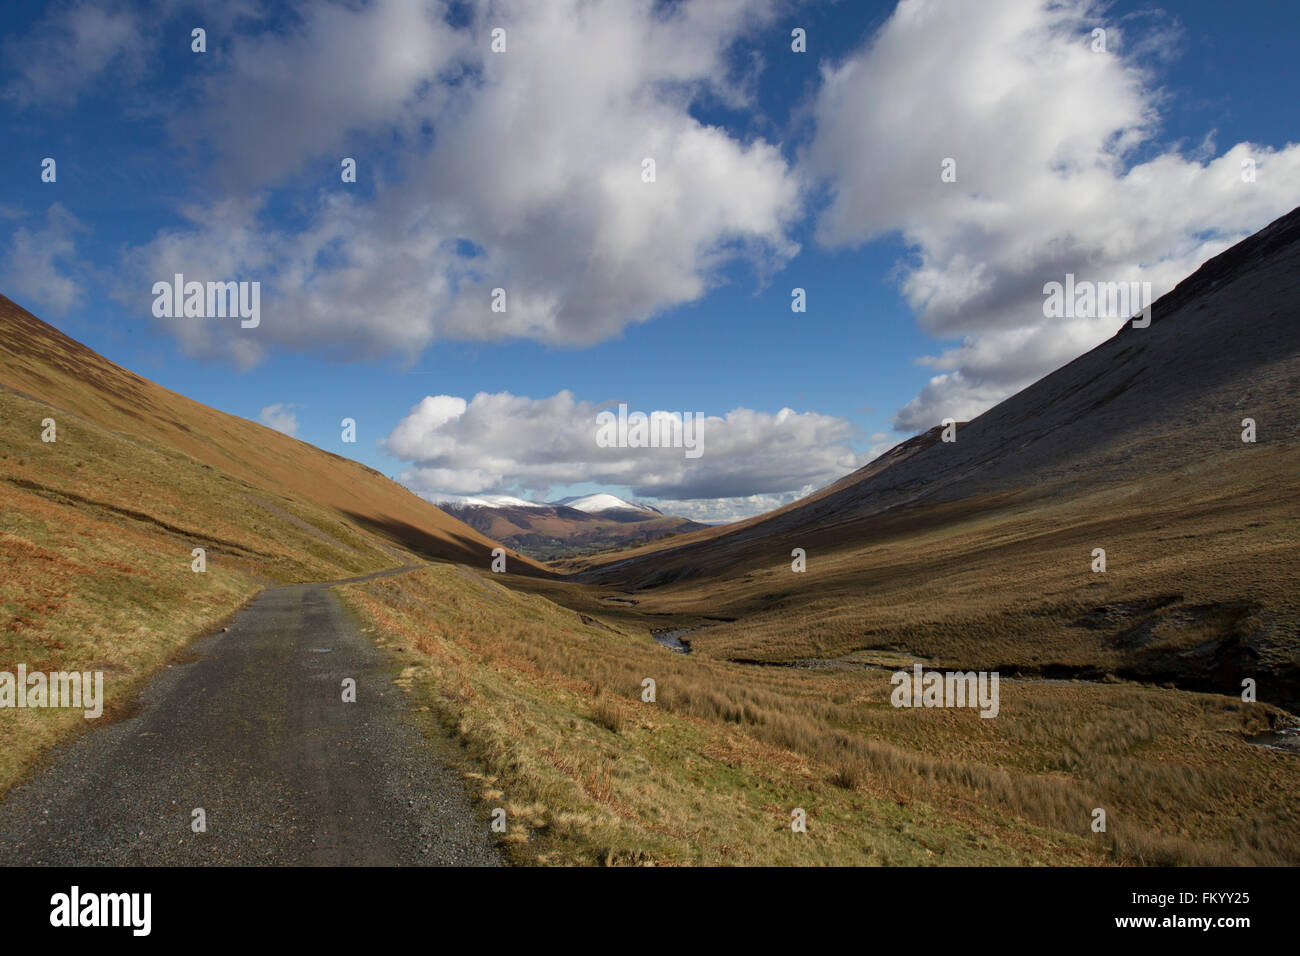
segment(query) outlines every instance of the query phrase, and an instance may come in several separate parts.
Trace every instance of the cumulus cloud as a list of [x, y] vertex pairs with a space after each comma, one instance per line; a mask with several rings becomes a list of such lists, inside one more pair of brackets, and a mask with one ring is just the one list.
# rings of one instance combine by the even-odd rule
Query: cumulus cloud
[[[388, 453], [411, 464], [402, 481], [426, 496], [522, 492], [524, 497], [546, 498], [550, 488], [584, 482], [629, 488], [635, 496], [663, 501], [695, 502], [702, 516], [711, 505], [706, 499], [745, 498], [751, 502], [784, 501], [842, 476], [865, 461], [848, 446], [857, 429], [842, 419], [813, 412], [799, 413], [785, 407], [774, 415], [738, 407], [723, 416], [704, 416], [701, 456], [688, 458], [683, 448], [635, 448], [601, 447], [597, 442], [597, 414], [606, 407], [577, 399], [563, 390], [550, 398], [534, 399], [506, 393], [477, 393], [470, 401], [451, 395], [428, 396], [415, 406], [383, 442]], [[744, 507], [743, 503], [711, 507]]]
[[[961, 343], [921, 362], [939, 372], [895, 418], [896, 427], [910, 431], [930, 427], [944, 417], [967, 419], [1115, 333], [1123, 319], [1045, 319], [1042, 286], [1073, 272], [1080, 281], [1149, 281], [1157, 298], [1202, 262], [1300, 203], [1300, 145], [1276, 149], [1244, 142], [1215, 157], [1209, 137], [1188, 157], [1173, 149], [1151, 155], [1159, 120], [1159, 92], [1143, 64], [1168, 53], [1171, 34], [1156, 21], [1115, 23], [1103, 20], [1104, 6], [1085, 0], [1000, 0], [996, 3], [956, 4], [932, 0], [903, 0], [878, 33], [844, 62], [826, 68], [813, 110], [817, 130], [803, 157], [806, 169], [829, 186], [831, 199], [817, 223], [817, 240], [829, 246], [853, 246], [890, 233], [901, 233], [915, 256], [902, 267], [902, 290], [926, 332]], [[1105, 27], [1107, 52], [1093, 52], [1092, 29]], [[941, 182], [941, 162], [956, 160], [956, 183]], [[1256, 163], [1256, 182], [1243, 182], [1242, 163]]]
[[[760, 139], [743, 141], [697, 120], [690, 110], [700, 96], [743, 102], [744, 83], [731, 81], [726, 51], [736, 39], [770, 17], [770, 3], [757, 0], [666, 5], [607, 0], [536, 3], [509, 0], [473, 9], [467, 25], [450, 28], [442, 4], [374, 3], [353, 10], [328, 8], [306, 18], [298, 32], [236, 39], [224, 68], [204, 81], [196, 106], [176, 124], [183, 141], [210, 130], [223, 177], [253, 187], [337, 177], [339, 154], [352, 155], [347, 130], [407, 138], [392, 170], [355, 151], [361, 177], [370, 177], [371, 190], [333, 184], [316, 193], [292, 228], [266, 215], [263, 201], [231, 198], [186, 211], [189, 221], [136, 253], [133, 262], [151, 276], [171, 267], [197, 276], [226, 268], [225, 278], [263, 281], [263, 321], [256, 335], [207, 337], [195, 332], [184, 344], [193, 353], [239, 350], [247, 362], [275, 343], [364, 359], [391, 352], [414, 356], [435, 339], [496, 340], [515, 338], [574, 345], [594, 344], [668, 308], [698, 299], [718, 282], [724, 266], [739, 259], [751, 264], [760, 281], [798, 252], [789, 230], [799, 211], [800, 181], [777, 147]], [[506, 53], [490, 52], [490, 27], [506, 29]], [[655, 181], [642, 181], [644, 159], [655, 160]], [[496, 288], [505, 290], [504, 311], [492, 310]]]
[[64, 315], [85, 300], [85, 292], [79, 274], [76, 237], [90, 230], [61, 204], [56, 202], [49, 207], [43, 225], [34, 228], [20, 227], [15, 229], [3, 262], [2, 278], [4, 287], [19, 299], [57, 315]]
[[260, 413], [260, 420], [262, 424], [290, 436], [295, 436], [299, 426], [296, 416], [293, 410], [299, 406], [295, 404], [275, 403], [263, 408]]

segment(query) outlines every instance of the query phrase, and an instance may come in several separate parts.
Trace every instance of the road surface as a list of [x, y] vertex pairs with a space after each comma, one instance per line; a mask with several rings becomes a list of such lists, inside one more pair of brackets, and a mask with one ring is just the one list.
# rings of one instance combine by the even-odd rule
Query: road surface
[[[486, 822], [472, 809], [463, 784], [420, 733], [385, 658], [353, 624], [327, 583], [276, 587], [260, 593], [222, 632], [196, 642], [194, 662], [170, 666], [145, 689], [136, 715], [89, 731], [56, 751], [45, 765], [0, 803], [0, 864], [18, 865], [500, 865]], [[344, 678], [356, 680], [356, 703], [342, 702]], [[205, 810], [207, 832], [192, 832], [193, 810]]]

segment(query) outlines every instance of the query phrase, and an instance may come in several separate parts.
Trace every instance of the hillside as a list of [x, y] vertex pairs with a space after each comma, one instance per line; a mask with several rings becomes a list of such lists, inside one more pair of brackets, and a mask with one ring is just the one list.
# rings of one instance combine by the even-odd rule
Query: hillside
[[[483, 562], [495, 543], [452, 519], [432, 505], [373, 470], [253, 422], [222, 413], [155, 384], [111, 362], [0, 296], [0, 386], [133, 440], [161, 444], [253, 487], [326, 506], [362, 530], [432, 558]], [[523, 566], [535, 571], [537, 566], [524, 560]]]
[[1119, 482], [1191, 464], [1224, 449], [1226, 436], [1240, 444], [1240, 418], [1253, 414], [1264, 434], [1259, 444], [1294, 443], [1300, 431], [1294, 386], [1300, 338], [1296, 269], [1300, 259], [1300, 210], [1296, 210], [1208, 262], [1155, 304], [1151, 328], [1135, 329], [1125, 322], [1113, 338], [959, 428], [960, 440], [941, 444], [938, 426], [901, 444], [839, 482], [779, 510], [671, 543], [676, 556], [665, 559], [662, 546], [619, 557], [619, 572], [611, 574], [608, 559], [595, 558], [572, 568], [591, 567], [593, 580], [635, 581], [639, 557], [660, 554], [653, 563], [683, 567], [723, 552], [735, 558], [745, 543], [804, 529], [820, 529], [906, 505], [967, 500], [983, 494], [1058, 495], [1082, 488], [1089, 481]]
[[[1232, 693], [1246, 676], [1260, 676], [1261, 698], [1300, 708], [1300, 564], [1293, 542], [1300, 537], [1300, 305], [1300, 216], [1297, 210], [1208, 262], [1155, 304], [1150, 328], [1121, 327], [1111, 339], [959, 428], [955, 443], [938, 441], [937, 429], [909, 441], [825, 490], [768, 515], [623, 553], [568, 562], [575, 583], [592, 586], [592, 602], [715, 625], [695, 635], [695, 650], [736, 659], [775, 661], [834, 656], [870, 648], [903, 649], [965, 666], [1096, 677], [1110, 673]], [[807, 572], [793, 574], [791, 552], [800, 547], [807, 553]], [[1245, 418], [1256, 421], [1257, 441], [1241, 441]], [[1097, 547], [1108, 555], [1104, 574], [1090, 569]]]
[[[334, 580], [427, 561], [458, 561], [487, 567], [495, 543], [372, 470], [252, 422], [210, 409], [123, 369], [0, 296], [0, 670], [57, 670], [72, 666], [105, 670], [107, 713], [117, 712], [146, 678], [195, 636], [215, 626], [268, 583]], [[23, 710], [0, 724], [0, 790], [44, 748], [82, 720], [69, 711]], [[522, 555], [513, 556], [512, 572], [546, 573]], [[193, 570], [194, 548], [204, 549], [205, 570]], [[54, 442], [42, 441], [48, 419], [55, 421]]]

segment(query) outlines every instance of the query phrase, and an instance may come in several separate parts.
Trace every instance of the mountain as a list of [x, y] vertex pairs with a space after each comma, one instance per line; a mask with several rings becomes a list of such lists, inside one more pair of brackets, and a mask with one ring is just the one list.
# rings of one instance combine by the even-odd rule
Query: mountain
[[530, 508], [546, 507], [545, 505], [527, 501], [515, 497], [504, 495], [480, 495], [482, 496], [466, 497], [454, 503], [477, 507], [492, 508], [507, 507]]
[[650, 506], [633, 504], [619, 497], [606, 493], [597, 493], [592, 495], [564, 498], [552, 504], [561, 505], [591, 514], [601, 514], [613, 511], [646, 512], [662, 515], [663, 512]]
[[[1123, 324], [1112, 338], [957, 429], [955, 442], [943, 442], [938, 428], [910, 440], [822, 491], [768, 515], [611, 555], [569, 561], [575, 580], [632, 598], [645, 613], [687, 610], [720, 624], [694, 637], [692, 647], [706, 654], [778, 661], [889, 645], [959, 663], [1035, 673], [1115, 674], [1237, 694], [1245, 677], [1258, 677], [1262, 698], [1300, 705], [1300, 493], [1300, 209], [1205, 263], [1154, 305], [1148, 329]], [[807, 572], [792, 571], [796, 547], [806, 552]], [[1094, 572], [1096, 548], [1105, 551], [1106, 570]], [[1250, 419], [1257, 440], [1242, 441]]]
[[655, 508], [633, 504], [613, 495], [599, 493], [547, 503], [528, 502], [506, 496], [482, 496], [440, 504], [448, 514], [488, 536], [539, 560], [550, 560], [564, 556], [633, 545], [706, 527], [688, 519], [666, 515]]

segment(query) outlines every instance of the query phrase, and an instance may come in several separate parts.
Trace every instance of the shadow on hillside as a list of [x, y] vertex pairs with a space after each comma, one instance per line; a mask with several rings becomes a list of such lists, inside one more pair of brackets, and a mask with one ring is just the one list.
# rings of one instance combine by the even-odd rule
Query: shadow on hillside
[[[379, 518], [342, 509], [342, 513], [360, 526], [392, 543], [406, 548], [418, 555], [432, 561], [449, 561], [488, 566], [491, 560], [491, 553], [480, 541], [450, 531], [444, 539], [407, 522], [392, 518]], [[515, 561], [509, 569], [512, 573], [542, 578], [554, 578], [554, 574], [532, 566]]]

